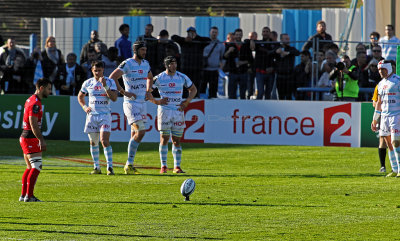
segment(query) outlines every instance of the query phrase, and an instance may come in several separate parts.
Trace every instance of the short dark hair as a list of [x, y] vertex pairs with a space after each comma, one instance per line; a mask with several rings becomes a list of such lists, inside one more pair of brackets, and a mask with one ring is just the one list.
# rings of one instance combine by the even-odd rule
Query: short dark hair
[[50, 84], [51, 86], [52, 82], [49, 79], [45, 78], [40, 78], [36, 83], [36, 89], [40, 89], [41, 86], [46, 87]]
[[73, 58], [77, 59], [77, 55], [74, 53], [72, 52], [68, 54], [67, 57], [68, 58], [70, 56], [75, 57]]
[[233, 34], [235, 34], [237, 32], [242, 32], [243, 34], [243, 30], [239, 28], [238, 28], [234, 30]]
[[380, 38], [380, 34], [379, 33], [374, 31], [375, 32], [371, 32], [370, 35], [371, 36], [376, 36], [378, 40]]
[[91, 65], [92, 69], [94, 67], [100, 68], [103, 68], [104, 70], [104, 62], [100, 60], [95, 60], [97, 61], [93, 61]]
[[164, 29], [160, 31], [159, 36], [161, 37], [165, 36], [169, 36], [169, 34], [167, 30]]
[[152, 27], [153, 30], [154, 28], [154, 27], [150, 22], [149, 24], [145, 24], [147, 25], [145, 26]]
[[122, 24], [121, 26], [120, 24], [119, 31], [121, 32], [126, 28], [130, 28], [128, 24]]
[[392, 30], [394, 30], [394, 26], [390, 24], [386, 25], [386, 27], [391, 27]]
[[325, 21], [321, 20], [319, 20], [316, 24], [317, 27], [319, 24], [323, 24], [326, 25]]
[[210, 29], [210, 30], [213, 29], [218, 30], [218, 27], [214, 26], [213, 25]]

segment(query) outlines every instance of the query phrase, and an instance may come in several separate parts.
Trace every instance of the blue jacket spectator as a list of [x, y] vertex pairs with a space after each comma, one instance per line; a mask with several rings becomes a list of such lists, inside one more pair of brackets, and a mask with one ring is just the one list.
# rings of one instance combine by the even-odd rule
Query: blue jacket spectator
[[127, 38], [129, 38], [129, 34], [130, 28], [128, 24], [122, 24], [119, 28], [119, 30], [122, 35], [120, 38], [115, 41], [115, 46], [118, 50], [118, 55], [122, 57], [124, 60], [132, 57], [133, 56], [132, 51], [132, 42]]

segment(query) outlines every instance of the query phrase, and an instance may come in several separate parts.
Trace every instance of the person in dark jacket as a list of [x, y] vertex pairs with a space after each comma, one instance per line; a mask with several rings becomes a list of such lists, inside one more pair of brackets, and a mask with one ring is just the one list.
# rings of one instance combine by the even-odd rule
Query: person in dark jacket
[[[45, 50], [42, 51], [43, 67], [42, 65], [44, 77], [47, 78], [54, 84], [58, 75], [58, 72], [59, 66], [65, 63], [61, 50], [57, 49], [56, 45], [56, 41], [55, 37], [51, 36], [49, 36], [46, 40], [45, 46]], [[51, 93], [54, 95], [57, 93]]]
[[296, 88], [296, 84], [294, 81], [294, 75], [293, 77], [294, 70], [295, 56], [297, 56], [301, 53], [294, 47], [290, 46], [290, 38], [288, 34], [284, 33], [280, 35], [281, 44], [280, 48], [276, 49], [275, 53], [278, 55], [276, 64], [276, 68], [277, 74], [276, 83], [280, 100], [292, 100], [292, 95], [295, 95]]
[[[170, 38], [181, 46], [181, 72], [185, 73], [192, 81], [195, 86], [200, 86], [201, 77], [202, 73], [203, 61], [203, 52], [204, 48], [211, 40], [207, 37], [202, 37], [198, 35], [194, 27], [189, 27], [187, 30], [187, 35], [185, 38], [177, 35], [174, 35]], [[185, 90], [184, 96], [188, 95], [186, 90]], [[197, 96], [198, 98], [199, 93], [198, 91]]]
[[76, 63], [77, 61], [77, 57], [75, 53], [69, 53], [67, 56], [67, 63], [60, 66], [59, 72], [59, 76], [55, 84], [58, 91], [60, 95], [71, 95], [77, 96], [80, 90], [83, 83], [86, 79], [86, 75], [82, 67]]
[[[21, 63], [23, 68], [25, 61], [25, 56], [21, 49], [16, 48], [16, 43], [14, 38], [9, 38], [7, 41], [6, 47], [3, 48], [4, 52], [0, 56], [0, 84], [1, 82], [0, 89], [0, 93], [2, 89], [5, 93], [10, 92], [15, 92], [14, 88], [17, 88], [20, 81]], [[12, 77], [15, 75], [16, 79]]]
[[[315, 54], [316, 53], [320, 50], [324, 50], [326, 44], [327, 45], [329, 46], [332, 42], [332, 38], [330, 34], [326, 33], [326, 23], [321, 20], [317, 22], [316, 27], [317, 33], [311, 36], [308, 40], [304, 45], [302, 49], [304, 52], [304, 50], [308, 50], [313, 47], [314, 44], [315, 48], [319, 47], [319, 49], [313, 49]], [[320, 41], [322, 40], [323, 42]]]
[[250, 47], [250, 43], [248, 40], [246, 43], [241, 41], [244, 32], [240, 29], [236, 29], [234, 32], [234, 42], [226, 43], [225, 48], [226, 50], [224, 56], [226, 60], [225, 69], [229, 73], [228, 92], [228, 99], [237, 99], [237, 87], [239, 83], [239, 87], [240, 99], [246, 99], [246, 95], [248, 74], [247, 74], [250, 62], [252, 61], [252, 56]]

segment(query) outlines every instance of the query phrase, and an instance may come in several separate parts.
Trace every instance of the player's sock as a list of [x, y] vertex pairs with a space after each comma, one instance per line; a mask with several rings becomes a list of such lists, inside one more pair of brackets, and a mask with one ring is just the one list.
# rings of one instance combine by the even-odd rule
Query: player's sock
[[397, 169], [399, 172], [400, 155], [400, 147], [394, 147], [395, 157], [396, 162], [395, 164], [397, 165]]
[[167, 166], [167, 159], [168, 149], [168, 145], [161, 145], [160, 143], [159, 148], [159, 152], [160, 156], [161, 166]]
[[393, 150], [389, 150], [389, 159], [391, 164], [392, 170], [393, 172], [398, 173], [398, 166], [395, 154], [395, 151]]
[[175, 145], [172, 145], [172, 152], [174, 160], [174, 168], [179, 167], [180, 167], [181, 161], [182, 149], [181, 145], [180, 147], [176, 147]]
[[24, 196], [26, 195], [27, 191], [27, 182], [28, 176], [30, 172], [31, 169], [26, 169], [23, 174], [22, 179], [22, 186], [21, 195]]
[[104, 154], [106, 158], [107, 164], [107, 170], [110, 166], [112, 169], [112, 161], [113, 163], [112, 156], [112, 148], [113, 147], [109, 146], [105, 148], [104, 149]]
[[28, 197], [32, 197], [34, 192], [34, 187], [36, 183], [38, 176], [40, 173], [40, 171], [35, 168], [31, 168], [27, 180], [27, 193]]
[[95, 146], [90, 146], [90, 150], [92, 158], [94, 162], [94, 168], [99, 169], [100, 169], [99, 156], [99, 145]]
[[136, 142], [133, 138], [131, 138], [128, 145], [128, 158], [126, 164], [127, 165], [133, 165], [136, 152], [137, 152], [138, 147], [140, 144], [140, 142]]
[[386, 148], [378, 148], [379, 157], [380, 161], [381, 167], [385, 167], [386, 152]]

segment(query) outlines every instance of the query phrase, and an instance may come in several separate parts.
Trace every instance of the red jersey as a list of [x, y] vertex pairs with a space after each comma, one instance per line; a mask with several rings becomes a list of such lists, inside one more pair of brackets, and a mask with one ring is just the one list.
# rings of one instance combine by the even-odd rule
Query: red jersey
[[42, 106], [40, 98], [36, 95], [32, 95], [31, 97], [26, 100], [24, 108], [23, 125], [23, 130], [32, 130], [31, 125], [30, 127], [29, 116], [33, 116], [38, 118], [38, 125], [40, 130], [41, 128], [43, 111], [42, 110]]

